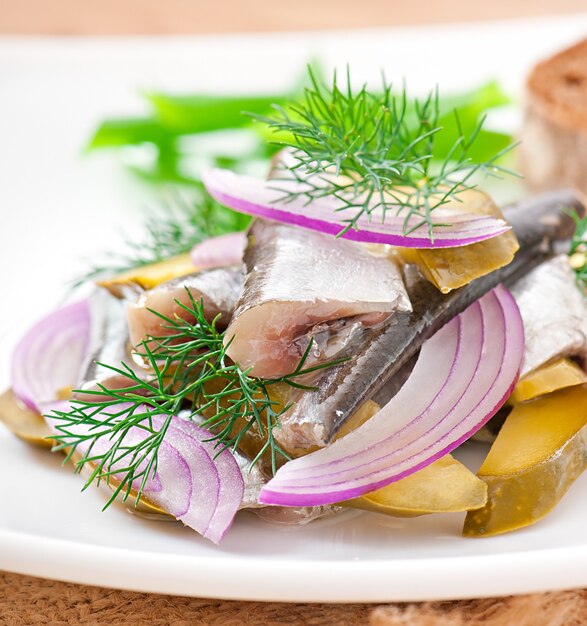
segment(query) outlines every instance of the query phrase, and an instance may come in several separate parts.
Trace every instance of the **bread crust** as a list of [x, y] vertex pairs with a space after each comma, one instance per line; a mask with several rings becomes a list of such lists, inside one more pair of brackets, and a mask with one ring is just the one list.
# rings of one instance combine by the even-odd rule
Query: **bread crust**
[[529, 187], [535, 190], [544, 190], [564, 186], [572, 186], [587, 193], [587, 38], [536, 65], [527, 81], [525, 113], [520, 146], [520, 167]]

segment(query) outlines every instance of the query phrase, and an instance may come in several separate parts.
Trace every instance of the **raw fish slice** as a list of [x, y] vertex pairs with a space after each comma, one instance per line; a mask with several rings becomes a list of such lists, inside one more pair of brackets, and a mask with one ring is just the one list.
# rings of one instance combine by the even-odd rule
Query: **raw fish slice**
[[190, 294], [196, 302], [202, 301], [205, 315], [209, 322], [220, 315], [217, 325], [220, 329], [226, 327], [231, 318], [244, 284], [244, 274], [241, 266], [234, 267], [213, 269], [172, 280], [143, 293], [135, 302], [128, 305], [127, 317], [131, 343], [134, 347], [151, 336], [164, 336], [172, 332], [165, 328], [165, 321], [151, 311], [155, 311], [171, 319], [177, 316], [188, 321], [194, 321], [193, 317], [175, 301], [191, 307]]
[[[323, 333], [322, 339], [327, 341], [328, 325], [342, 320], [359, 321], [367, 327], [382, 323], [393, 311], [411, 311], [411, 306], [401, 279], [401, 272], [393, 260], [373, 255], [356, 244], [329, 236], [273, 222], [256, 221], [251, 227], [245, 258], [247, 274], [244, 290], [233, 319], [226, 333], [226, 343], [230, 343], [227, 354], [253, 376], [274, 378], [293, 372], [306, 348], [311, 335]], [[321, 354], [318, 341], [314, 346], [312, 361], [327, 358], [333, 353]]]

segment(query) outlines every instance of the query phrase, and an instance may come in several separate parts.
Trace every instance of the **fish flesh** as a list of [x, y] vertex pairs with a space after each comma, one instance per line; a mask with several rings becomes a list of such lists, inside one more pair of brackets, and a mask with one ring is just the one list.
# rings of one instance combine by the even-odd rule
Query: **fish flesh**
[[[292, 373], [313, 338], [311, 361], [305, 365], [330, 358], [348, 344], [349, 338], [362, 331], [359, 327], [376, 327], [395, 311], [410, 312], [411, 305], [402, 281], [400, 269], [392, 259], [373, 255], [355, 243], [280, 223], [256, 220], [251, 227], [244, 259], [247, 272], [244, 289], [233, 318], [225, 334], [228, 356], [255, 377], [276, 378]], [[340, 337], [333, 342], [329, 339], [335, 335]]]
[[525, 328], [525, 358], [521, 375], [525, 374], [560, 357], [578, 357], [584, 364], [587, 358], [587, 306], [585, 297], [577, 287], [575, 276], [566, 255], [560, 255], [538, 266], [511, 286], [511, 291], [520, 309]]
[[512, 263], [443, 296], [422, 274], [417, 266], [408, 264], [403, 267], [404, 282], [413, 310], [396, 312], [378, 327], [365, 328], [346, 349], [347, 361], [323, 371], [319, 379], [312, 383], [318, 388], [314, 391], [293, 391], [290, 400], [293, 404], [292, 408], [280, 417], [280, 427], [274, 430], [275, 439], [292, 454], [299, 454], [331, 442], [342, 425], [369, 399], [374, 397], [389, 385], [393, 387], [395, 376], [405, 377], [406, 371], [423, 343], [448, 321], [501, 282], [510, 284], [553, 255], [560, 241], [568, 241], [574, 230], [574, 221], [561, 209], [574, 208], [580, 214], [584, 213], [584, 207], [572, 192], [553, 192], [522, 201], [505, 210], [506, 219], [511, 224], [520, 244], [520, 249]]
[[196, 302], [202, 302], [204, 315], [209, 322], [217, 318], [217, 328], [223, 330], [229, 322], [244, 286], [244, 268], [240, 266], [217, 268], [174, 279], [142, 293], [137, 300], [127, 305], [127, 320], [131, 343], [134, 347], [150, 337], [164, 336], [173, 332], [165, 327], [165, 322], [153, 310], [171, 319], [178, 317], [188, 321], [195, 321], [194, 317], [180, 305], [191, 306], [191, 297]]

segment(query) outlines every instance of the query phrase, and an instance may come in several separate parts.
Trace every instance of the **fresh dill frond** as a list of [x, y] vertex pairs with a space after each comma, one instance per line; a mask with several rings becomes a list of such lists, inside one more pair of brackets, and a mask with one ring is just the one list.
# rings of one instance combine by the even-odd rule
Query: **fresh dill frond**
[[574, 272], [579, 286], [583, 291], [587, 295], [587, 216], [580, 217], [576, 211], [569, 212], [575, 223], [575, 231], [574, 231], [569, 252], [569, 261]]
[[369, 91], [365, 85], [357, 91], [351, 87], [350, 73], [347, 69], [346, 85], [339, 87], [336, 72], [330, 86], [321, 85], [309, 68], [311, 85], [305, 89], [304, 96], [286, 108], [275, 105], [276, 114], [272, 117], [253, 116], [287, 139], [277, 142], [290, 152], [290, 156], [275, 178], [301, 182], [299, 190], [283, 189], [285, 201], [301, 197], [310, 201], [332, 195], [341, 202], [341, 235], [350, 229], [357, 229], [359, 218], [384, 219], [388, 211], [404, 218], [404, 235], [425, 225], [430, 239], [434, 239], [434, 210], [458, 198], [462, 192], [476, 187], [475, 176], [481, 174], [496, 176], [510, 172], [496, 163], [512, 146], [499, 151], [487, 160], [475, 162], [471, 156], [471, 150], [482, 129], [484, 117], [468, 135], [463, 130], [458, 111], [454, 111], [453, 140], [446, 152], [447, 133], [441, 122], [442, 114], [438, 90], [431, 92], [424, 99], [409, 98], [405, 86], [397, 95], [392, 89], [392, 85], [383, 78], [381, 91]]
[[74, 280], [74, 288], [88, 281], [111, 276], [168, 259], [172, 257], [189, 252], [193, 246], [210, 237], [246, 229], [250, 220], [248, 216], [233, 211], [219, 204], [203, 189], [193, 201], [188, 201], [177, 195], [173, 205], [169, 206], [161, 215], [152, 216], [145, 221], [142, 235], [127, 238], [125, 253], [105, 253], [100, 256], [107, 261], [90, 264], [90, 268]]
[[[84, 488], [95, 482], [105, 481], [113, 486], [113, 493], [105, 508], [121, 493], [125, 501], [134, 489], [138, 502], [149, 479], [153, 477], [157, 469], [157, 456], [173, 417], [180, 413], [188, 419], [197, 419], [199, 424], [210, 431], [210, 441], [214, 441], [219, 453], [226, 449], [236, 450], [247, 433], [254, 432], [261, 444], [255, 456], [251, 461], [251, 466], [268, 457], [271, 471], [275, 473], [279, 459], [290, 459], [287, 453], [276, 441], [273, 431], [278, 426], [280, 416], [291, 407], [277, 401], [270, 391], [273, 386], [281, 383], [299, 389], [312, 390], [304, 378], [316, 371], [342, 363], [345, 359], [306, 366], [312, 345], [311, 341], [292, 374], [275, 379], [261, 379], [253, 377], [227, 357], [223, 333], [216, 328], [217, 319], [211, 322], [206, 320], [201, 302], [196, 302], [187, 289], [190, 300], [188, 306], [175, 301], [188, 314], [190, 321], [178, 317], [170, 318], [155, 312], [162, 320], [166, 336], [148, 337], [139, 348], [140, 356], [146, 361], [152, 373], [146, 381], [125, 363], [116, 366], [100, 364], [127, 382], [112, 389], [99, 384], [99, 390], [90, 391], [77, 390], [67, 411], [56, 410], [45, 417], [54, 420], [55, 433], [50, 436], [56, 443], [55, 449], [67, 451], [67, 460], [73, 459], [79, 472], [88, 464], [91, 471]], [[142, 438], [132, 437], [140, 429]]]

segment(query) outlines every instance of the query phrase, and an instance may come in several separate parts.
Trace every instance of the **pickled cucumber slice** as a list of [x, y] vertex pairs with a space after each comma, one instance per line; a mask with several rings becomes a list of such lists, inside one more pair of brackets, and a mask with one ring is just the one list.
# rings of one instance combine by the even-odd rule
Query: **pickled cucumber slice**
[[587, 383], [564, 389], [515, 406], [507, 419], [477, 475], [488, 484], [488, 503], [482, 508], [467, 514], [463, 531], [464, 536], [478, 537], [496, 535], [533, 524], [545, 516], [560, 500], [577, 477], [583, 472], [587, 465]]
[[[473, 244], [453, 248], [435, 249], [413, 249], [401, 248], [399, 253], [404, 262], [416, 264], [427, 278], [443, 293], [449, 292], [510, 263], [519, 247], [515, 234], [511, 230], [496, 237]], [[460, 201], [454, 200], [443, 206], [467, 212], [494, 216], [503, 219], [503, 215], [497, 206], [488, 195], [477, 189], [471, 189], [457, 195]]]
[[336, 434], [335, 439], [339, 439], [359, 427], [378, 412], [381, 407], [375, 402], [371, 400], [366, 400], [350, 417], [342, 426]]
[[428, 466], [409, 476], [378, 490], [355, 499], [347, 501], [344, 505], [399, 517], [413, 517], [426, 514], [468, 511], [472, 509], [478, 509], [487, 503], [487, 485], [451, 455], [446, 455]]
[[0, 395], [0, 421], [4, 423], [13, 434], [25, 441], [42, 447], [51, 448], [52, 442], [47, 438], [51, 433], [43, 417], [38, 413], [32, 410], [18, 400], [18, 399], [10, 389]]
[[112, 278], [97, 281], [97, 284], [107, 289], [116, 297], [123, 297], [124, 287], [134, 286], [138, 286], [144, 289], [150, 289], [162, 283], [179, 277], [188, 275], [197, 271], [191, 260], [190, 253], [179, 255], [163, 261], [127, 271]]
[[558, 390], [587, 382], [587, 376], [580, 366], [568, 358], [563, 358], [557, 360], [550, 364], [541, 367], [527, 374], [519, 381], [510, 398], [510, 403], [517, 403], [526, 401]]

